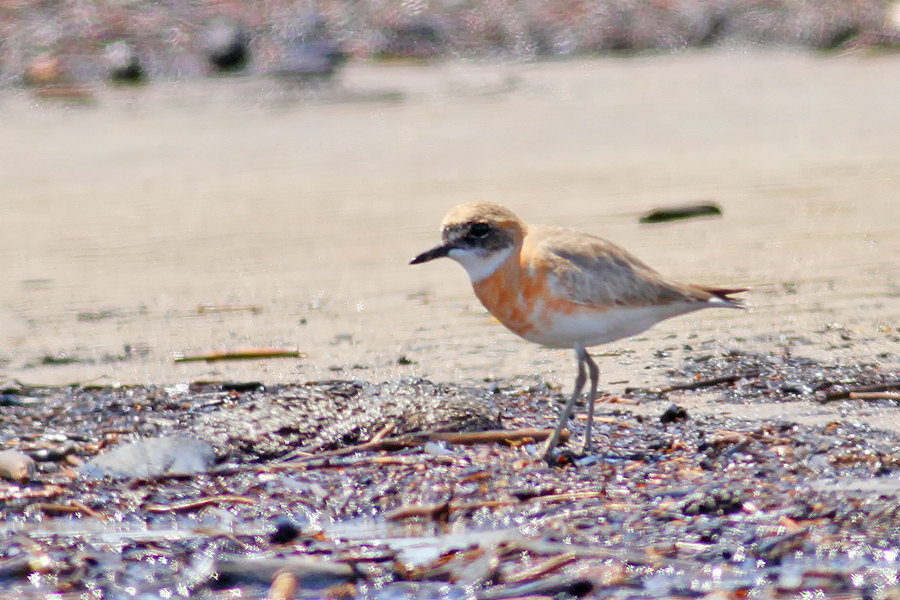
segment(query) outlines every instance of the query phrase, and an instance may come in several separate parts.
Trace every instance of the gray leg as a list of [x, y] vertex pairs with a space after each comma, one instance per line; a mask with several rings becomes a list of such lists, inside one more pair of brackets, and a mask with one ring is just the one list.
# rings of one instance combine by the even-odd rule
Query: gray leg
[[[575, 404], [586, 382], [585, 359], [593, 363], [585, 350], [579, 347], [575, 349], [578, 360], [578, 374], [576, 378], [574, 391], [572, 396], [567, 403], [550, 438], [547, 441], [543, 451], [543, 458], [549, 459], [553, 450], [558, 444], [561, 431], [568, 422]], [[596, 364], [593, 369], [596, 370]]]
[[592, 436], [592, 430], [594, 411], [594, 404], [597, 392], [599, 379], [599, 370], [597, 365], [588, 353], [584, 350], [584, 360], [587, 365], [590, 377], [591, 385], [588, 398], [587, 421], [585, 431], [583, 454], [590, 454], [592, 450], [593, 437]]

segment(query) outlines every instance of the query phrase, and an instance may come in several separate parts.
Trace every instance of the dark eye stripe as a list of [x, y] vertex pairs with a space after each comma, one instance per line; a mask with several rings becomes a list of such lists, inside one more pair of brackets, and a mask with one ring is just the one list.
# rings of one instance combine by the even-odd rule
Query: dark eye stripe
[[474, 223], [470, 228], [469, 232], [471, 236], [478, 238], [487, 236], [491, 231], [491, 226], [487, 224], [483, 223]]

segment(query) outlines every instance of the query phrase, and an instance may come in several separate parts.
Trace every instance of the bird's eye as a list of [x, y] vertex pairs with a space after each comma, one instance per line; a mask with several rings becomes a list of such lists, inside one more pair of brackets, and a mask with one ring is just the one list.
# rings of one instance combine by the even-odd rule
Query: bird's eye
[[469, 235], [474, 238], [483, 238], [489, 234], [491, 230], [491, 226], [485, 223], [476, 223], [471, 226], [469, 231]]

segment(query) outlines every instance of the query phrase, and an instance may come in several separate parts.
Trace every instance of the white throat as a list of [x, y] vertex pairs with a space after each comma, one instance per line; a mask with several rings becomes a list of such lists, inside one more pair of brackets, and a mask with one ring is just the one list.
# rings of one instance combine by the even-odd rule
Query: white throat
[[491, 276], [509, 257], [513, 251], [513, 247], [511, 246], [501, 250], [487, 253], [482, 249], [463, 249], [457, 248], [453, 249], [448, 252], [448, 257], [454, 260], [464, 267], [468, 274], [473, 284], [481, 281]]

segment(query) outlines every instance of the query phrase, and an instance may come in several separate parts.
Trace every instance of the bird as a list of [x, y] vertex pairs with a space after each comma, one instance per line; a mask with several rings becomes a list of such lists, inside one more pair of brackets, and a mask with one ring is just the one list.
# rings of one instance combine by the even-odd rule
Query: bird
[[492, 202], [471, 202], [455, 207], [445, 217], [441, 225], [442, 243], [416, 256], [410, 263], [415, 265], [446, 257], [458, 262], [467, 272], [476, 295], [486, 309], [502, 324], [520, 337], [549, 348], [573, 348], [577, 359], [577, 373], [574, 389], [542, 451], [543, 457], [551, 463], [554, 450], [589, 377], [590, 381], [584, 437], [583, 454], [591, 454], [594, 404], [599, 380], [599, 369], [587, 348], [639, 334], [660, 321], [706, 308], [743, 308], [743, 302], [732, 296], [749, 290], [742, 288], [723, 288], [679, 283], [662, 275], [623, 248], [598, 236], [568, 228], [527, 224], [506, 207]]

